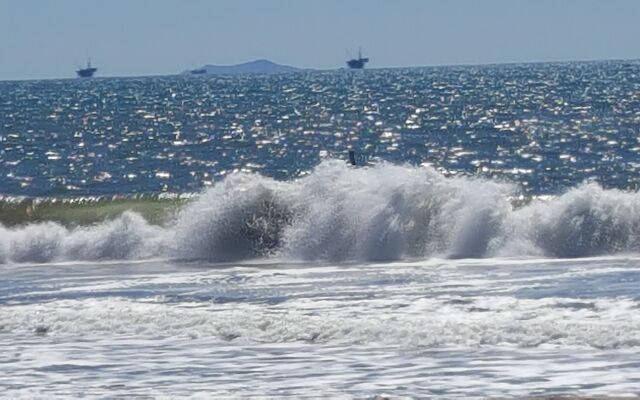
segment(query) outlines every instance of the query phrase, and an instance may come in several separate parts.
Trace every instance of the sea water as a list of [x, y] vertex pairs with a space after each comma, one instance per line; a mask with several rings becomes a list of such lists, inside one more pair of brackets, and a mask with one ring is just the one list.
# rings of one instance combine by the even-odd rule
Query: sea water
[[[376, 396], [462, 398], [511, 397], [565, 393], [627, 395], [640, 393], [640, 195], [637, 191], [640, 114], [640, 63], [612, 62], [320, 72], [256, 76], [117, 78], [82, 80], [0, 82], [0, 377], [0, 388], [7, 397], [286, 397], [372, 398]], [[349, 149], [355, 149], [360, 166], [350, 167], [345, 161]]]

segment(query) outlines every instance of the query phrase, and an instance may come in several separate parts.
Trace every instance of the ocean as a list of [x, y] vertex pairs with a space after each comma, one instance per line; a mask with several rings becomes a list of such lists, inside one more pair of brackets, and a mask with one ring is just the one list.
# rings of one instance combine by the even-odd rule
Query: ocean
[[[560, 395], [640, 395], [640, 156], [640, 61], [608, 61], [314, 72], [241, 76], [181, 76], [0, 82], [0, 393], [7, 398], [89, 397], [194, 398], [507, 398]], [[355, 150], [358, 166], [346, 163], [348, 150]]]

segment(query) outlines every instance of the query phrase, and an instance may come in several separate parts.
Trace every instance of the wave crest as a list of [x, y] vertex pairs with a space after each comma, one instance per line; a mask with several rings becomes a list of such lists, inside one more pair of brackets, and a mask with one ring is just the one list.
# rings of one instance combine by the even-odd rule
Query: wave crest
[[541, 249], [543, 255], [557, 257], [580, 257], [625, 252], [632, 252], [640, 250], [640, 195], [636, 193], [628, 193], [617, 190], [605, 190], [594, 184], [587, 184], [572, 190], [549, 202], [535, 202], [521, 210], [515, 212], [521, 231], [521, 235]]
[[580, 257], [640, 250], [640, 194], [605, 189], [593, 184], [583, 185], [551, 199], [534, 199], [522, 206], [512, 201], [518, 190], [513, 185], [475, 178], [446, 178], [430, 167], [412, 167], [383, 164], [366, 168], [352, 168], [337, 160], [321, 163], [310, 175], [293, 181], [280, 182], [259, 175], [235, 174], [183, 205], [173, 218], [158, 225], [151, 224], [138, 213], [127, 211], [113, 219], [87, 226], [66, 227], [54, 222], [35, 223], [17, 227], [0, 227], [0, 262], [47, 262], [61, 260], [135, 259], [153, 257], [164, 257], [194, 260], [229, 261], [272, 256], [302, 260], [392, 260], [440, 257], [540, 256], [559, 257]]

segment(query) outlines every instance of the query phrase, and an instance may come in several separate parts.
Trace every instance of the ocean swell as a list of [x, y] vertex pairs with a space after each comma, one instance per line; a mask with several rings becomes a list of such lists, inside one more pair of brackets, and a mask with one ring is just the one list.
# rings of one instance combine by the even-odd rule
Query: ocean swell
[[362, 261], [416, 259], [436, 256], [458, 258], [504, 256], [580, 257], [640, 250], [640, 194], [606, 189], [588, 183], [551, 199], [533, 199], [522, 205], [512, 200], [518, 195], [517, 187], [509, 184], [467, 177], [447, 178], [431, 168], [384, 164], [363, 168], [352, 168], [339, 161], [329, 161], [321, 164], [309, 175], [296, 180], [281, 182], [255, 174], [234, 174], [191, 200], [183, 202], [174, 216], [153, 224], [136, 212], [129, 211], [90, 225], [63, 224], [49, 221], [0, 227], [0, 263], [33, 263], [75, 260], [139, 259], [158, 257], [187, 260], [230, 261], [274, 256], [294, 260]]

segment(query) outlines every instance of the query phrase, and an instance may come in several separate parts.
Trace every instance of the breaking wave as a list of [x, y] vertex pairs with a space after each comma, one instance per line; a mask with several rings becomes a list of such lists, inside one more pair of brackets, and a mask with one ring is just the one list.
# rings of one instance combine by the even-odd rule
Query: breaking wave
[[[350, 168], [337, 160], [321, 163], [310, 175], [293, 181], [282, 182], [254, 174], [234, 174], [191, 200], [171, 203], [176, 209], [153, 221], [144, 212], [124, 211], [88, 225], [48, 221], [0, 226], [0, 263], [45, 262], [74, 260], [140, 259], [158, 257], [189, 260], [230, 261], [273, 256], [298, 260], [361, 261], [416, 259], [436, 256], [453, 258], [511, 256], [578, 257], [640, 251], [640, 194], [615, 190], [605, 190], [594, 184], [585, 184], [557, 197], [517, 202], [518, 190], [514, 185], [467, 177], [447, 178], [430, 167], [413, 167], [384, 164], [363, 168]], [[144, 210], [157, 208], [152, 204], [145, 206]]]

